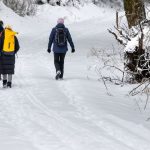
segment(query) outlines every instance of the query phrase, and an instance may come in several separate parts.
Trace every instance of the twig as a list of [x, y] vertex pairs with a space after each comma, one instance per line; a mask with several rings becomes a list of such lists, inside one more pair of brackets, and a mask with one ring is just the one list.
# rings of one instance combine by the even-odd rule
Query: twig
[[[133, 96], [133, 92], [137, 90], [135, 89], [137, 89], [141, 86], [148, 81], [150, 80], [148, 78], [143, 84], [143, 82], [135, 88], [128, 93]], [[139, 93], [139, 92], [138, 91], [138, 93]], [[134, 95], [135, 95], [135, 94], [134, 93]]]
[[141, 114], [142, 114], [141, 108], [140, 107], [137, 101], [135, 100], [137, 99], [134, 99], [135, 103], [136, 103]]
[[112, 34], [113, 34], [116, 39], [121, 45], [126, 46], [126, 44], [122, 41], [124, 40], [120, 40], [116, 34], [117, 33], [115, 33], [112, 31], [108, 29], [108, 32]]
[[116, 24], [118, 30], [119, 27], [119, 14], [116, 10]]
[[145, 111], [149, 100], [149, 93], [147, 93], [147, 97], [144, 109]]
[[123, 71], [119, 68], [115, 66], [110, 65], [106, 65], [105, 67], [104, 65], [104, 69], [106, 67], [114, 68], [118, 70], [123, 73], [125, 72]]
[[99, 70], [97, 70], [99, 73], [103, 82], [106, 89], [108, 95], [111, 95], [109, 91], [105, 81], [104, 78]]

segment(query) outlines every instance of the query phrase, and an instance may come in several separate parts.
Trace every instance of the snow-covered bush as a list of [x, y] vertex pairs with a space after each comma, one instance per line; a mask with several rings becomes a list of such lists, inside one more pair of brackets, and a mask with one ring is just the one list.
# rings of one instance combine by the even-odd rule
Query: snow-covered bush
[[133, 27], [129, 29], [126, 24], [121, 25], [117, 24], [115, 28], [116, 31], [108, 30], [110, 33], [114, 35], [116, 39], [124, 48], [124, 65], [126, 73], [129, 75], [133, 82], [134, 81], [141, 82], [142, 80], [146, 78], [150, 78], [150, 35], [150, 21], [148, 20], [146, 20]]
[[35, 0], [35, 3], [40, 5], [43, 4], [47, 3], [47, 0]]
[[8, 7], [15, 11], [16, 13], [22, 16], [28, 15], [32, 15], [35, 14], [36, 10], [35, 0], [3, 0], [4, 4]]
[[92, 0], [93, 3], [100, 6], [107, 6], [113, 8], [122, 8], [123, 6], [123, 0], [114, 0], [116, 1], [112, 0], [106, 0], [108, 1], [104, 0]]
[[66, 6], [75, 6], [82, 5], [86, 3], [91, 2], [91, 0], [48, 0], [48, 3], [52, 5]]
[[105, 86], [108, 93], [109, 93], [109, 91], [107, 87], [107, 83], [110, 82], [116, 85], [120, 85], [124, 84], [125, 80], [124, 72], [123, 59], [123, 55], [121, 47], [120, 46], [120, 51], [115, 51], [115, 49], [111, 50], [107, 50], [95, 48], [92, 48], [89, 54], [88, 55], [89, 59], [93, 59], [92, 60], [91, 62], [95, 62], [91, 64], [90, 63], [89, 70], [92, 71], [96, 72], [99, 78], [99, 80], [102, 80]]
[[126, 55], [126, 63], [125, 63], [127, 70], [132, 71], [133, 74], [134, 72], [134, 76], [137, 81], [141, 82], [143, 78], [149, 78], [150, 76], [150, 36], [149, 38], [150, 32], [150, 26], [149, 21], [145, 21], [140, 25], [132, 28], [132, 32], [134, 33], [132, 37], [130, 37], [130, 41], [128, 41], [124, 50], [124, 51]]
[[106, 5], [112, 8], [117, 8], [115, 7], [119, 8], [123, 6], [122, 5], [123, 1], [121, 0], [111, 1], [113, 0], [106, 0], [108, 1], [104, 0], [36, 0], [36, 3], [41, 4], [49, 3], [51, 5], [56, 6], [54, 5], [65, 6], [69, 6], [67, 5], [72, 6], [74, 6], [83, 5], [87, 3], [94, 3], [95, 5], [102, 6], [106, 6]]

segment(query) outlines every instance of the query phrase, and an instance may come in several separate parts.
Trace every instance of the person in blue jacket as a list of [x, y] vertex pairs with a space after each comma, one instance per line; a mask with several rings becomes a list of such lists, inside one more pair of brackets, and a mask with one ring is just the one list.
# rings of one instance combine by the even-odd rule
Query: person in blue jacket
[[74, 42], [73, 44], [72, 38], [68, 29], [69, 28], [66, 28], [64, 24], [64, 20], [63, 18], [59, 18], [57, 22], [57, 23], [56, 27], [53, 28], [50, 35], [49, 39], [48, 48], [47, 50], [49, 54], [51, 52], [51, 48], [53, 44], [53, 48], [52, 49], [54, 53], [54, 63], [56, 71], [56, 75], [55, 79], [57, 80], [59, 79], [63, 79], [64, 69], [64, 61], [66, 53], [68, 50], [68, 43], [67, 45], [68, 41], [70, 45], [72, 50], [71, 52], [74, 53], [75, 51]]

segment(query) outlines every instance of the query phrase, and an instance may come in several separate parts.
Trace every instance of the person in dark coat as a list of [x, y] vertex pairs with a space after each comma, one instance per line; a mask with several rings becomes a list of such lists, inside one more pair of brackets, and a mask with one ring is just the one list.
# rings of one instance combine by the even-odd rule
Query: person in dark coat
[[[56, 71], [56, 75], [55, 79], [57, 80], [59, 79], [63, 79], [64, 71], [64, 61], [66, 53], [68, 50], [68, 43], [67, 45], [68, 41], [70, 45], [72, 50], [71, 52], [74, 53], [75, 51], [74, 42], [73, 44], [72, 38], [68, 29], [69, 28], [66, 28], [64, 24], [64, 20], [63, 18], [59, 18], [57, 22], [57, 23], [56, 27], [53, 28], [50, 35], [49, 40], [48, 49], [48, 53], [52, 52], [51, 51], [52, 43], [53, 45], [53, 49], [52, 47], [54, 54], [54, 63]], [[62, 34], [62, 40], [60, 39], [59, 41], [59, 35], [61, 38], [61, 32]], [[62, 43], [60, 42], [63, 41]]]
[[9, 30], [13, 32], [14, 33], [15, 33], [10, 26], [8, 26], [4, 29], [4, 33], [3, 31], [1, 38], [0, 36], [0, 56], [1, 54], [0, 58], [1, 56], [0, 63], [0, 74], [4, 75], [3, 76], [3, 87], [10, 87], [11, 89], [12, 83], [12, 75], [14, 74], [15, 64], [15, 55], [18, 51], [20, 47], [19, 44], [18, 40], [16, 36], [14, 36], [14, 51], [10, 53], [3, 52], [5, 51], [3, 50], [4, 46], [5, 34], [6, 30]]
[[[4, 21], [0, 20], [0, 38], [4, 29], [3, 26], [3, 22]], [[0, 56], [0, 66], [1, 64], [1, 54]], [[0, 81], [1, 79], [1, 71], [0, 73]]]

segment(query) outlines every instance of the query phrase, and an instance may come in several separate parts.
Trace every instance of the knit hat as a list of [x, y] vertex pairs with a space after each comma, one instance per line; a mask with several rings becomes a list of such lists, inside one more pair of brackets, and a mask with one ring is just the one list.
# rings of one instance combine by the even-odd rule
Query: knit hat
[[57, 24], [64, 24], [64, 19], [63, 18], [59, 18], [57, 21]]

